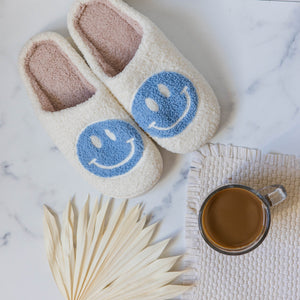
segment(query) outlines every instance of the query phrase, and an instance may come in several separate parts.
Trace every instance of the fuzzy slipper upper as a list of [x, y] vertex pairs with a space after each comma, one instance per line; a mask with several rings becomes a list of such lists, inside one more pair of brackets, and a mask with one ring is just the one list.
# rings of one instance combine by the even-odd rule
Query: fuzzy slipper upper
[[80, 172], [87, 179], [99, 189], [103, 194], [121, 198], [133, 197], [141, 194], [153, 187], [160, 177], [162, 170], [162, 159], [156, 146], [136, 125], [105, 86], [97, 79], [79, 55], [62, 36], [54, 33], [43, 33], [31, 39], [24, 48], [20, 56], [20, 71], [24, 82], [26, 86], [37, 114], [55, 143], [61, 151]]
[[220, 118], [220, 111], [218, 102], [212, 90], [201, 74], [183, 57], [175, 47], [151, 21], [122, 1], [118, 0], [77, 0], [69, 13], [68, 25], [71, 36], [86, 59], [92, 70], [106, 85], [124, 107], [134, 118], [138, 125], [163, 147], [173, 152], [184, 153], [195, 150], [212, 138], [218, 126]]

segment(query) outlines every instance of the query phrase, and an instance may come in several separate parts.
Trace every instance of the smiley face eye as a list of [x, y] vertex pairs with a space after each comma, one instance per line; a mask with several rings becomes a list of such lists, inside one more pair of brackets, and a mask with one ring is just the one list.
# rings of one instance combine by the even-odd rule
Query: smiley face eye
[[154, 112], [158, 112], [159, 111], [159, 107], [155, 100], [154, 100], [151, 98], [146, 98], [145, 101], [147, 106], [150, 110]]
[[166, 85], [162, 84], [158, 84], [158, 89], [163, 96], [169, 98], [171, 95], [171, 93], [169, 89]]
[[112, 141], [116, 141], [116, 137], [115, 134], [110, 131], [111, 130], [106, 129], [105, 132], [105, 133]]
[[91, 136], [90, 138], [91, 142], [96, 148], [100, 149], [102, 146], [101, 140], [96, 136]]

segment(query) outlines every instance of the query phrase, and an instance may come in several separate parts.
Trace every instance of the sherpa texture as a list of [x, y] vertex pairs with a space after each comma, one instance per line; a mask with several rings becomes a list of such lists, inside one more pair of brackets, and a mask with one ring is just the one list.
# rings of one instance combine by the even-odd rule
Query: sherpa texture
[[[220, 118], [220, 110], [218, 102], [211, 88], [203, 77], [180, 53], [158, 28], [148, 19], [120, 0], [77, 0], [69, 13], [68, 26], [70, 34], [95, 74], [103, 81], [127, 111], [131, 114], [134, 100], [139, 90], [147, 80], [156, 74], [164, 72], [175, 72], [187, 78], [196, 89], [199, 101], [196, 114], [191, 123], [180, 133], [171, 137], [160, 137], [151, 135], [151, 132], [147, 131], [158, 144], [172, 152], [185, 153], [195, 150], [212, 138], [218, 126]], [[139, 40], [126, 38], [123, 42], [131, 43], [132, 47], [128, 46], [120, 48], [114, 38], [110, 39], [110, 36], [116, 37], [115, 26], [102, 26], [103, 30], [110, 30], [106, 37], [101, 37], [97, 44], [92, 42], [98, 38], [99, 34], [94, 34], [92, 29], [86, 29], [80, 25], [84, 20], [89, 19], [87, 28], [92, 28], [93, 24], [99, 27], [99, 21], [95, 17], [107, 12], [109, 10], [113, 10], [113, 21], [120, 26], [124, 25], [124, 19], [130, 26], [130, 31], [127, 26], [117, 30], [127, 31], [126, 36], [130, 36], [133, 28], [136, 33], [142, 35], [138, 48], [135, 43]], [[102, 66], [98, 59], [97, 47], [103, 49], [101, 45], [105, 45], [110, 51], [115, 60], [134, 55], [121, 72], [114, 76]], [[86, 8], [92, 5], [95, 11], [88, 14]], [[110, 8], [102, 10], [105, 5]], [[130, 55], [125, 54], [129, 48]], [[109, 64], [112, 59], [105, 61]]]
[[[269, 300], [278, 299], [300, 299], [300, 159], [292, 155], [270, 154], [264, 155], [258, 150], [222, 145], [206, 145], [194, 154], [189, 176], [188, 189], [188, 199], [186, 205], [186, 211], [185, 231], [187, 250], [184, 263], [195, 271], [184, 276], [185, 282], [194, 281], [194, 287], [181, 298], [186, 300], [225, 299], [243, 299], [247, 300], [258, 299]], [[268, 235], [262, 244], [255, 250], [247, 254], [239, 256], [229, 256], [218, 253], [209, 247], [202, 238], [198, 226], [198, 214], [202, 203], [208, 194], [218, 186], [229, 183], [240, 183], [258, 189], [273, 184], [282, 184], [287, 190], [287, 200], [275, 207], [271, 208], [271, 227]]]
[[[38, 35], [30, 40], [25, 46], [20, 56], [19, 66], [21, 74], [37, 114], [55, 143], [61, 151], [89, 182], [99, 189], [104, 194], [120, 198], [130, 198], [142, 194], [154, 186], [159, 179], [162, 171], [162, 158], [157, 148], [151, 140], [137, 127], [128, 114], [124, 111], [110, 92], [94, 75], [79, 55], [64, 38], [57, 34], [49, 32]], [[107, 121], [108, 120], [118, 120], [131, 126], [142, 139], [144, 150], [138, 162], [125, 174], [109, 178], [100, 177], [92, 173], [83, 166], [78, 158], [77, 147], [79, 135], [89, 126], [94, 123]], [[96, 91], [91, 97], [82, 101], [77, 97], [72, 106], [69, 100], [69, 89], [64, 90], [58, 80], [63, 80], [67, 88], [75, 83], [84, 82], [84, 86], [90, 91]], [[51, 61], [39, 59], [40, 65], [46, 62], [47, 66], [41, 66], [40, 73], [36, 63], [33, 77], [28, 72], [29, 66], [33, 64], [30, 59], [34, 50], [41, 44], [50, 46]], [[47, 97], [47, 93], [42, 95], [48, 99], [41, 98], [41, 91], [45, 91], [49, 87], [55, 86], [57, 101], [68, 108], [57, 107], [53, 106], [45, 109], [44, 103], [51, 103], [53, 98]], [[107, 129], [106, 134], [111, 137], [111, 142], [117, 136], [119, 127], [115, 126], [114, 128]], [[45, 71], [48, 67], [51, 71], [51, 79], [49, 83], [46, 79]], [[100, 147], [101, 145], [92, 136], [90, 140]], [[62, 69], [66, 70], [66, 76], [62, 78]], [[59, 65], [63, 57], [64, 63]], [[37, 90], [37, 81], [40, 85]], [[71, 78], [72, 83], [67, 81]], [[59, 54], [53, 56], [54, 52]], [[72, 81], [75, 77], [77, 81]], [[125, 154], [120, 152], [121, 156]]]

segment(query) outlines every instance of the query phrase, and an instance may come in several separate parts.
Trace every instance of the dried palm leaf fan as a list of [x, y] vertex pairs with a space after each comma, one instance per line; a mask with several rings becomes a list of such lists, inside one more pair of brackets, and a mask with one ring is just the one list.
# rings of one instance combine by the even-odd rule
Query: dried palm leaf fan
[[150, 245], [157, 223], [146, 227], [146, 217], [141, 217], [143, 207], [139, 205], [126, 212], [127, 203], [125, 200], [113, 213], [111, 207], [111, 200], [103, 204], [97, 201], [91, 213], [89, 213], [89, 199], [78, 215], [73, 202], [69, 202], [64, 214], [61, 228], [56, 215], [49, 208], [45, 207], [44, 212], [44, 230], [47, 254], [52, 273], [59, 289], [65, 298], [69, 300], [149, 300], [170, 299], [186, 291], [189, 287], [185, 286], [169, 284], [184, 272], [169, 272], [179, 257], [159, 258], [167, 245], [169, 240]]

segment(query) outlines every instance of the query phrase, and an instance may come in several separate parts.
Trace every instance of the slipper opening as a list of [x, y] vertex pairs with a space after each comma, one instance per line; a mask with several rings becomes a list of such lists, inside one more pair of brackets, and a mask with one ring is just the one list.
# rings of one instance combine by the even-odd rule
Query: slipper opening
[[94, 95], [96, 91], [95, 87], [88, 82], [73, 63], [69, 57], [67, 57], [58, 44], [51, 40], [44, 40], [33, 44], [33, 45], [28, 52], [25, 59], [24, 65], [25, 71], [35, 92], [39, 99], [42, 109], [46, 111], [58, 111], [75, 106], [86, 101]]
[[125, 15], [114, 7], [106, 0], [97, 0], [85, 4], [81, 4], [74, 18], [73, 23], [74, 28], [80, 35], [85, 44], [89, 47], [92, 54], [107, 76], [113, 77], [122, 72], [132, 59], [138, 49], [142, 39], [143, 31], [140, 25], [132, 19]]

